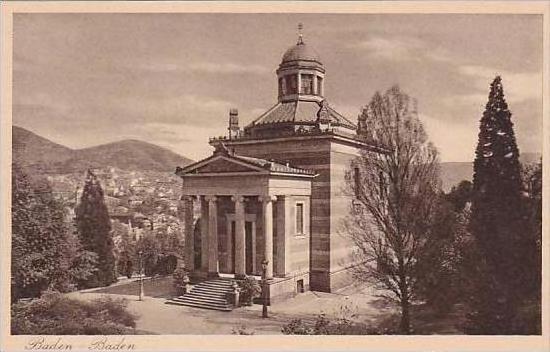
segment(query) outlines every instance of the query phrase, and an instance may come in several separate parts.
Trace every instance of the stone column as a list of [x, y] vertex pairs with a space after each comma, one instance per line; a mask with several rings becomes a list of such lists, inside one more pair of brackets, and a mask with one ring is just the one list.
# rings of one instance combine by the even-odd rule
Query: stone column
[[274, 268], [275, 274], [278, 277], [285, 277], [285, 247], [286, 227], [285, 208], [285, 204], [287, 201], [284, 196], [279, 196], [275, 205], [277, 209], [277, 239], [275, 245], [276, 260]]
[[266, 278], [270, 280], [273, 276], [273, 202], [277, 198], [273, 196], [263, 196], [259, 198], [262, 203], [263, 217], [264, 241], [264, 259], [268, 261], [266, 272]]
[[183, 196], [182, 199], [184, 228], [185, 258], [185, 265], [186, 269], [190, 272], [194, 271], [194, 237], [193, 214], [193, 200], [194, 200], [192, 196]]
[[219, 275], [218, 245], [217, 212], [217, 205], [215, 196], [207, 196], [206, 199], [208, 202], [208, 269], [208, 277], [218, 277]]
[[231, 198], [235, 203], [235, 278], [242, 278], [246, 276], [246, 262], [245, 255], [246, 257], [245, 242], [245, 222], [244, 199], [242, 196], [235, 196]]
[[201, 204], [201, 216], [200, 220], [201, 240], [201, 271], [207, 272], [208, 270], [208, 219], [208, 206], [205, 201], [204, 197], [199, 197]]

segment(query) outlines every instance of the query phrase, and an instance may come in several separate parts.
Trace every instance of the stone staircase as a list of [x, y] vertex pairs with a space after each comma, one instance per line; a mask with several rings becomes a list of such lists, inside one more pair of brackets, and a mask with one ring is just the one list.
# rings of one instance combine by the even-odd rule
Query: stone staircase
[[230, 294], [233, 290], [232, 285], [232, 280], [219, 278], [206, 281], [196, 285], [187, 293], [182, 296], [176, 297], [166, 302], [169, 304], [181, 305], [198, 308], [209, 309], [223, 311], [231, 311], [233, 307], [229, 300]]

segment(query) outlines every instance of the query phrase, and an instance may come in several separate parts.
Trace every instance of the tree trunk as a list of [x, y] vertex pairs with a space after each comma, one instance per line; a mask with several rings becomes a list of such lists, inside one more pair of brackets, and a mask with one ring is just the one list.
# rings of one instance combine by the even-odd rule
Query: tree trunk
[[401, 301], [400, 299], [401, 308], [400, 334], [404, 334], [406, 335], [410, 334], [410, 303], [409, 299], [410, 297], [409, 292], [409, 288], [403, 262], [402, 256], [399, 256], [399, 270]]
[[410, 314], [409, 310], [410, 308], [410, 304], [408, 298], [405, 298], [401, 300], [401, 314], [400, 329], [400, 333], [402, 334], [406, 334], [406, 335], [410, 334]]

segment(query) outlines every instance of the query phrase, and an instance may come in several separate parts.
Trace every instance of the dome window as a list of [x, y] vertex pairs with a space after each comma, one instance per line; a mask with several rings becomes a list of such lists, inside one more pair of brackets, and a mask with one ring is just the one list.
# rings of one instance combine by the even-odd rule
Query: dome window
[[313, 95], [314, 93], [314, 76], [311, 74], [302, 74], [301, 77], [301, 93], [307, 95]]
[[279, 79], [279, 96], [284, 96], [286, 93], [286, 88], [284, 79], [282, 77], [280, 78]]
[[286, 86], [286, 94], [297, 94], [297, 90], [298, 86], [297, 81], [297, 75], [287, 75], [289, 76], [285, 76]]

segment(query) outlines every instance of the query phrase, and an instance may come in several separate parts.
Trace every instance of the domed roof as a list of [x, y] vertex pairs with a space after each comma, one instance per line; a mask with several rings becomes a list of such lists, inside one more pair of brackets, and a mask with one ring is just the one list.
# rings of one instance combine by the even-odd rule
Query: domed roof
[[282, 63], [285, 63], [295, 61], [314, 61], [322, 65], [320, 57], [318, 53], [311, 47], [305, 44], [300, 37], [300, 41], [295, 45], [289, 48], [285, 53], [282, 59]]

